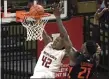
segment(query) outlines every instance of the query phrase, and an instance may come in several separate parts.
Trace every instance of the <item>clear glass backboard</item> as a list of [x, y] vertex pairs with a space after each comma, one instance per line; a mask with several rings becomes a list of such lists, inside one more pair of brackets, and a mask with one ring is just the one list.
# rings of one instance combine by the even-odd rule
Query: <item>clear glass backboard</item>
[[[1, 3], [2, 20], [2, 23], [9, 23], [15, 21], [16, 21], [16, 11], [26, 10], [28, 12], [30, 8], [30, 6], [34, 4], [35, 3], [39, 4], [43, 6], [45, 10], [45, 12], [47, 12], [51, 13], [51, 16], [49, 16], [50, 20], [55, 20], [55, 18], [52, 11], [49, 10], [49, 8], [53, 6], [52, 5], [55, 1], [55, 3], [59, 3], [60, 0], [1, 0], [2, 5]], [[67, 0], [63, 0], [63, 6], [64, 8], [62, 12], [61, 17], [63, 19], [67, 17], [67, 7], [68, 5]]]

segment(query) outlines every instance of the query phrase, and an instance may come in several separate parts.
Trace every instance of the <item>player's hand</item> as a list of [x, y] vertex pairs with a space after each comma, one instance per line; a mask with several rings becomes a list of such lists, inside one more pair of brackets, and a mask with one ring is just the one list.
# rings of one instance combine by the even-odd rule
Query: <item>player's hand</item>
[[108, 8], [104, 8], [103, 10], [98, 9], [94, 15], [94, 24], [98, 24], [97, 25], [99, 24], [99, 19], [104, 13], [104, 12], [108, 10]]
[[62, 3], [63, 5], [62, 1], [60, 2], [59, 3], [59, 4], [54, 3], [52, 6], [53, 13], [56, 17], [60, 17], [63, 7]]
[[108, 8], [104, 8], [103, 10], [98, 9], [95, 14], [94, 16], [96, 20], [97, 19], [98, 20], [104, 13], [104, 12], [108, 10]]

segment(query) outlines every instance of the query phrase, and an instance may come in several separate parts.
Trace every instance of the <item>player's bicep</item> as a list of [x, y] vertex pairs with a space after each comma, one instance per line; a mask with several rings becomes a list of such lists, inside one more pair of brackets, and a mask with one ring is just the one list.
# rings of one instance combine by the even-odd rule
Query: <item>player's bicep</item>
[[70, 60], [75, 60], [76, 59], [77, 51], [74, 47], [70, 47], [72, 48], [68, 47], [70, 48], [66, 49], [66, 53], [67, 51], [66, 56], [69, 56]]
[[71, 41], [69, 36], [62, 38], [64, 39], [65, 47], [72, 48], [73, 46], [72, 41]]

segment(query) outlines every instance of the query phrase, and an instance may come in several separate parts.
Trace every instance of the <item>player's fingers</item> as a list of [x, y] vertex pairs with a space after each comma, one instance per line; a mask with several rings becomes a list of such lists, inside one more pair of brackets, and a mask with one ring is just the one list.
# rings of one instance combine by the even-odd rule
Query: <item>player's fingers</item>
[[54, 3], [52, 4], [52, 8], [51, 8], [53, 11], [57, 9], [59, 9], [58, 6], [58, 4]]
[[64, 8], [63, 6], [59, 11], [62, 12]]
[[104, 8], [103, 10], [97, 13], [99, 17], [102, 16], [103, 13], [108, 10], [108, 8]]
[[97, 13], [100, 12], [100, 9], [97, 9], [96, 13], [97, 11]]
[[100, 8], [99, 10], [98, 8], [95, 14], [96, 15], [98, 15], [99, 11], [100, 13]]
[[60, 9], [60, 1], [59, 4], [57, 6], [58, 9]]
[[52, 6], [54, 8], [56, 8], [58, 5], [59, 4], [53, 3]]
[[64, 7], [63, 6], [63, 1], [60, 1], [57, 7], [59, 9], [59, 13], [60, 11], [61, 13]]
[[58, 8], [62, 8], [63, 4], [63, 1], [61, 0], [58, 5]]
[[103, 11], [107, 11], [108, 9], [109, 8], [104, 8]]

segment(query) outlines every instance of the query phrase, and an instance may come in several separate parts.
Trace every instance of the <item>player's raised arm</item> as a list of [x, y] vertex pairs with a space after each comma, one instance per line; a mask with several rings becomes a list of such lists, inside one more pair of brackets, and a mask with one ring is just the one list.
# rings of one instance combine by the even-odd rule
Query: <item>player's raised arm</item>
[[42, 34], [43, 38], [45, 45], [46, 45], [53, 40], [52, 39], [48, 34], [47, 34], [45, 30], [43, 32], [43, 36]]
[[98, 24], [98, 21], [100, 17], [104, 14], [104, 12], [108, 10], [108, 8], [104, 8], [103, 10], [98, 9], [94, 15], [94, 24]]
[[[63, 39], [64, 37], [64, 41], [65, 40], [67, 45], [71, 47], [72, 47], [72, 43], [70, 39], [69, 40], [69, 36], [64, 26], [60, 17], [61, 11], [60, 10], [60, 6], [59, 8], [57, 4], [54, 4], [53, 6], [54, 10], [55, 11], [53, 11], [56, 18], [56, 22], [57, 22], [60, 33], [60, 35]], [[61, 9], [62, 9], [62, 8], [61, 7]]]
[[[60, 35], [64, 40], [66, 52], [67, 52], [65, 56], [69, 56], [70, 60], [70, 62], [74, 62], [75, 63], [76, 56], [77, 54], [77, 49], [76, 51], [73, 47], [73, 45], [70, 39], [66, 29], [65, 30], [65, 26], [64, 26], [60, 17], [61, 11], [59, 10], [60, 8], [56, 6], [55, 6], [54, 10], [54, 14], [56, 18], [56, 22], [57, 22], [60, 33]], [[62, 8], [61, 7], [61, 9], [62, 9]]]

